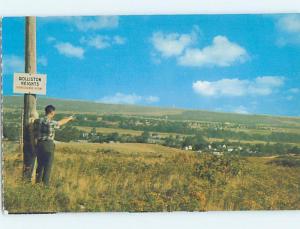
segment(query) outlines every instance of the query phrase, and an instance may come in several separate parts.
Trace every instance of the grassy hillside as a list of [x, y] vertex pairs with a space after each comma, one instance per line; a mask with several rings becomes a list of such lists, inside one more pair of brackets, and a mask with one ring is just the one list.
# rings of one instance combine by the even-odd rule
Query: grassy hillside
[[205, 111], [194, 111], [190, 110], [188, 111], [183, 111], [181, 114], [171, 115], [170, 118], [176, 120], [192, 120], [196, 121], [198, 120], [202, 121], [217, 122], [226, 122], [242, 124], [251, 125], [259, 125], [279, 127], [289, 127], [300, 128], [300, 117], [282, 117], [278, 116], [260, 115], [248, 115], [232, 113], [224, 113]]
[[217, 156], [184, 151], [156, 145], [144, 144], [98, 144], [62, 143], [57, 145], [51, 184], [48, 189], [40, 185], [24, 184], [21, 179], [22, 165], [22, 155], [17, 151], [17, 146], [9, 142], [5, 142], [4, 161], [4, 208], [10, 212], [48, 212], [71, 211], [195, 211], [218, 210], [251, 210], [300, 209], [300, 166], [300, 159], [294, 158], [292, 164], [290, 159], [286, 159], [273, 163], [277, 159], [273, 157], [265, 158], [248, 158]]
[[[178, 109], [163, 109], [155, 107], [149, 107], [129, 105], [106, 104], [86, 101], [70, 100], [56, 99], [52, 98], [38, 97], [38, 101], [37, 108], [42, 111], [46, 105], [52, 104], [56, 107], [58, 111], [81, 113], [87, 113], [108, 114], [112, 114], [145, 115], [152, 115], [150, 116], [177, 114], [181, 113], [182, 111]], [[20, 109], [23, 105], [23, 96], [3, 96], [3, 102], [4, 108], [16, 108]]]
[[[42, 111], [45, 106], [49, 104], [54, 104], [59, 112], [91, 113], [104, 114], [117, 114], [130, 115], [153, 116], [168, 116], [168, 120], [188, 120], [212, 122], [220, 122], [224, 123], [226, 122], [250, 125], [265, 125], [279, 127], [300, 128], [300, 117], [285, 117], [261, 115], [248, 115], [229, 113], [214, 112], [198, 110], [189, 110], [165, 108], [130, 105], [126, 105], [106, 104], [84, 101], [67, 100], [39, 97], [38, 100], [38, 109]], [[23, 96], [4, 96], [3, 101], [4, 109], [18, 108], [19, 110], [23, 105]]]

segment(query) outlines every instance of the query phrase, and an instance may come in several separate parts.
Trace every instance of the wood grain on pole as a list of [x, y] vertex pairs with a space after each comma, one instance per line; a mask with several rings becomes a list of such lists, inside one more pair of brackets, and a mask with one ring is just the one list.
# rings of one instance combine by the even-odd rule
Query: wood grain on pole
[[[37, 118], [36, 103], [36, 94], [25, 94], [24, 97], [23, 135], [23, 148], [24, 170], [23, 177], [30, 180], [31, 178], [36, 156], [35, 155], [35, 147], [33, 131], [33, 121]], [[26, 17], [25, 30], [25, 73], [36, 73], [37, 69], [36, 62], [36, 17]]]

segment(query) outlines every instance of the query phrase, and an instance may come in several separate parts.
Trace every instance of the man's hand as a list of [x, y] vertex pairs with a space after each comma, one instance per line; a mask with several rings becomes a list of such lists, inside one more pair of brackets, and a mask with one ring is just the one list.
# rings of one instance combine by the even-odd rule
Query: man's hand
[[61, 126], [69, 122], [70, 121], [71, 121], [75, 119], [74, 116], [69, 116], [71, 117], [64, 118], [59, 121], [58, 120], [58, 125]]
[[76, 119], [75, 115], [72, 115], [68, 118], [70, 118], [70, 121], [74, 121]]

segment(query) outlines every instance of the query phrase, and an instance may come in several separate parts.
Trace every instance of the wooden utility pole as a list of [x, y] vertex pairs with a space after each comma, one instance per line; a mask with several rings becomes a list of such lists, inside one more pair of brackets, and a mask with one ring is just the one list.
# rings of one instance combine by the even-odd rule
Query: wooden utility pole
[[[24, 94], [24, 105], [23, 128], [23, 178], [27, 181], [31, 181], [32, 174], [35, 162], [36, 157], [35, 150], [34, 136], [33, 131], [33, 124], [34, 120], [38, 117], [36, 109], [36, 94]], [[26, 17], [25, 28], [25, 73], [36, 73], [36, 28], [36, 17], [30, 17]]]
[[19, 134], [19, 153], [22, 154], [23, 148], [23, 122], [24, 114], [23, 109], [22, 107], [20, 115], [21, 119], [21, 122]]

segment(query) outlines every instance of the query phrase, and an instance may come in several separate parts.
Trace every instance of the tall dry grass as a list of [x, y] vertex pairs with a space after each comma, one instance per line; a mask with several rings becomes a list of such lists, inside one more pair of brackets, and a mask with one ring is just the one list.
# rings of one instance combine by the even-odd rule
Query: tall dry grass
[[272, 158], [244, 158], [224, 156], [219, 157], [206, 154], [198, 154], [165, 147], [157, 145], [143, 144], [111, 144], [67, 143], [57, 144], [50, 188], [42, 185], [28, 184], [21, 181], [22, 157], [15, 145], [6, 141], [4, 152], [4, 205], [6, 210], [13, 212], [106, 211], [192, 211], [225, 210], [300, 209], [300, 171], [299, 167], [290, 168], [268, 163]]

